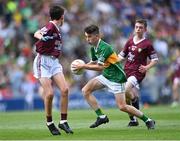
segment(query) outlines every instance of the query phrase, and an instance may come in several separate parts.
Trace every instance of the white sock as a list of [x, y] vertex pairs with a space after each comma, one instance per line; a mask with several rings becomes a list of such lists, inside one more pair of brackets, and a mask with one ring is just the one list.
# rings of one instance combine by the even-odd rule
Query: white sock
[[52, 120], [51, 122], [47, 122], [47, 124], [48, 126], [54, 123]]
[[66, 120], [62, 120], [61, 119], [60, 124], [62, 124], [66, 122], [68, 121]]
[[137, 121], [136, 117], [133, 117], [133, 120], [130, 121], [134, 122], [138, 122]]
[[107, 117], [105, 116], [107, 115], [101, 115], [98, 117], [103, 118]]
[[148, 118], [148, 119], [145, 123], [152, 120], [153, 119]]

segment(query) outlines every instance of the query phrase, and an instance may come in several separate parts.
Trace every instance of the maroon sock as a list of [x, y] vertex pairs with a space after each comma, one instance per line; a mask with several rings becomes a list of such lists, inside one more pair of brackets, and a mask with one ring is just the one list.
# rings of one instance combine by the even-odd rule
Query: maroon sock
[[67, 120], [67, 113], [61, 113], [61, 120]]
[[52, 122], [52, 116], [46, 116], [47, 122]]

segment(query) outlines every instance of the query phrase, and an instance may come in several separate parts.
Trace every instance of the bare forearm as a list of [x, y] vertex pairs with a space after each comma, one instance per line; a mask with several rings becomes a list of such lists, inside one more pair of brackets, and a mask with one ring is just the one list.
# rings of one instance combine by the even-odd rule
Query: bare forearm
[[84, 69], [98, 71], [102, 71], [104, 68], [104, 66], [99, 64], [98, 63], [94, 61], [90, 61], [90, 62], [86, 64], [82, 64], [78, 63], [80, 64], [76, 64], [72, 65], [74, 66], [74, 68], [80, 69]]
[[144, 73], [147, 71], [155, 65], [156, 65], [158, 61], [156, 60], [152, 61], [147, 65], [145, 67], [144, 65], [140, 65], [139, 70], [138, 68], [139, 72]]
[[38, 32], [37, 30], [34, 34], [34, 37], [40, 40], [41, 40], [43, 36], [40, 31], [39, 29]]
[[153, 61], [152, 61], [146, 66], [148, 70], [157, 64], [158, 62], [159, 61], [155, 60]]
[[84, 64], [83, 67], [85, 69], [98, 71], [102, 71], [104, 68], [104, 67], [97, 64], [93, 64], [89, 63], [88, 64]]

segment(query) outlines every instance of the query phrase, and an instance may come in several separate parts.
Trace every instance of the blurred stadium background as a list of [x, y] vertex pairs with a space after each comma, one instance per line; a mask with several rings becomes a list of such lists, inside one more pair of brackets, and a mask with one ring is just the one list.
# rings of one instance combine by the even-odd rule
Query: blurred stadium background
[[[62, 28], [64, 44], [63, 53], [60, 60], [64, 67], [64, 72], [70, 87], [70, 108], [87, 108], [88, 106], [81, 94], [81, 87], [91, 78], [98, 74], [92, 71], [87, 71], [81, 76], [73, 76], [70, 71], [70, 63], [75, 59], [80, 58], [88, 62], [89, 60], [89, 51], [83, 35], [83, 28], [90, 23], [96, 23], [100, 26], [103, 33], [103, 38], [108, 42], [114, 46], [114, 47], [118, 54], [133, 31], [133, 23], [136, 17], [141, 17], [148, 20], [148, 36], [152, 39], [154, 47], [159, 55], [159, 64], [148, 72], [146, 79], [142, 82], [141, 97], [142, 104], [171, 104], [172, 92], [171, 83], [167, 77], [168, 70], [171, 66], [174, 55], [174, 48], [180, 45], [180, 0], [77, 0], [14, 0], [0, 0], [0, 111], [27, 110], [42, 109], [43, 105], [39, 93], [39, 83], [33, 78], [32, 67], [32, 62], [35, 55], [34, 48], [35, 39], [33, 37], [34, 32], [45, 24], [49, 20], [48, 15], [48, 8], [51, 3], [57, 2], [63, 5], [66, 9], [65, 22]], [[101, 99], [100, 104], [104, 106], [111, 107], [115, 106], [113, 95], [108, 93], [107, 95], [98, 94], [98, 99]], [[55, 89], [54, 109], [59, 107], [58, 102], [59, 92]], [[100, 91], [96, 93], [107, 93], [104, 91]]]

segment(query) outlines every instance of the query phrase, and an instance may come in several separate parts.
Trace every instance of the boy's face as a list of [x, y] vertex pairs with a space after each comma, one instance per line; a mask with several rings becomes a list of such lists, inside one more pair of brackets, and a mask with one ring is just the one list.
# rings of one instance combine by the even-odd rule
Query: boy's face
[[146, 28], [145, 28], [144, 24], [140, 23], [136, 23], [135, 26], [135, 33], [141, 35], [145, 32], [146, 32]]
[[89, 34], [85, 32], [85, 37], [87, 42], [91, 45], [92, 45], [96, 46], [99, 40], [99, 35], [97, 34]]

